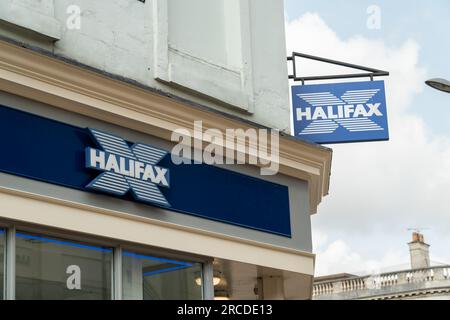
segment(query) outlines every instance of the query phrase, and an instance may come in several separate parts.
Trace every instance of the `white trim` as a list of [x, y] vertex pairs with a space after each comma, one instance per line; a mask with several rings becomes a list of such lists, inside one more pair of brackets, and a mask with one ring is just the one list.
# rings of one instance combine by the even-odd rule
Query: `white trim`
[[153, 0], [153, 32], [154, 54], [153, 53], [154, 60], [154, 78], [165, 81], [169, 82], [169, 73], [168, 69], [169, 65], [168, 52], [168, 5], [166, 0]]
[[115, 300], [122, 300], [123, 298], [122, 267], [122, 255], [123, 251], [121, 246], [117, 246], [113, 248], [113, 259], [112, 278], [112, 282], [113, 290], [112, 299]]
[[250, 0], [240, 0], [241, 12], [241, 37], [242, 59], [243, 59], [242, 64], [243, 69], [242, 72], [242, 79], [244, 91], [248, 93], [247, 95], [248, 101], [248, 106], [247, 110], [250, 114], [254, 112], [254, 102], [253, 67], [253, 62], [251, 41], [252, 37], [251, 21]]
[[213, 273], [213, 260], [206, 262], [205, 261], [202, 265], [202, 278], [203, 300], [213, 300], [214, 298], [214, 294]]

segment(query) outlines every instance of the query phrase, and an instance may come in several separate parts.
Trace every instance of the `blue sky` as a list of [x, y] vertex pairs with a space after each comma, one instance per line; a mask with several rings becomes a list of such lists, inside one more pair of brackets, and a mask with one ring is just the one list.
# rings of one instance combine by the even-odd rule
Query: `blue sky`
[[[390, 117], [391, 140], [386, 142], [328, 145], [333, 148], [333, 160], [330, 193], [319, 206], [318, 214], [312, 217], [318, 268], [324, 273], [364, 271], [371, 265], [378, 263], [383, 267], [408, 263], [408, 252], [406, 242], [410, 240], [410, 227], [427, 227], [424, 231], [426, 241], [431, 244], [430, 252], [432, 260], [450, 263], [450, 252], [447, 247], [450, 241], [450, 198], [448, 194], [450, 187], [450, 94], [440, 92], [426, 86], [423, 81], [429, 78], [440, 77], [450, 79], [450, 0], [425, 1], [421, 0], [371, 1], [357, 0], [284, 0], [287, 22], [303, 17], [300, 24], [287, 23], [288, 42], [299, 52], [309, 53], [308, 47], [328, 53], [322, 56], [333, 59], [333, 49], [340, 50], [340, 58], [350, 48], [366, 52], [363, 47], [378, 48], [384, 52], [373, 52], [373, 56], [391, 65], [391, 76], [383, 79], [394, 89], [389, 92], [388, 112]], [[381, 29], [371, 29], [367, 28], [367, 7], [377, 5], [381, 10]], [[415, 65], [416, 46], [404, 48], [408, 40], [418, 44], [418, 61]], [[370, 43], [364, 42], [347, 41], [359, 36], [368, 39]], [[365, 66], [384, 68], [370, 64], [371, 58], [364, 56]], [[329, 34], [328, 29], [334, 31], [338, 40]], [[426, 77], [422, 79], [421, 69], [426, 69]], [[407, 61], [394, 70], [399, 61]], [[318, 42], [325, 35], [329, 41]], [[407, 97], [414, 97], [413, 101], [405, 101]], [[415, 89], [416, 85], [423, 89], [419, 92]], [[380, 41], [384, 45], [372, 45]], [[319, 16], [309, 15], [304, 13], [313, 13]]]
[[[425, 1], [421, 0], [372, 1], [361, 0], [285, 0], [285, 7], [286, 15], [289, 21], [296, 18], [307, 12], [315, 12], [342, 38], [348, 38], [359, 34], [370, 39], [381, 39], [388, 45], [394, 46], [409, 39], [415, 40], [420, 46], [420, 65], [426, 68], [430, 77], [441, 77], [450, 79], [450, 1], [446, 0]], [[450, 95], [426, 88], [415, 102], [412, 111], [417, 112], [435, 132], [450, 135]], [[378, 5], [381, 10], [381, 26], [379, 30], [366, 28], [367, 15], [366, 10], [371, 5]], [[301, 43], [297, 51], [302, 52]]]

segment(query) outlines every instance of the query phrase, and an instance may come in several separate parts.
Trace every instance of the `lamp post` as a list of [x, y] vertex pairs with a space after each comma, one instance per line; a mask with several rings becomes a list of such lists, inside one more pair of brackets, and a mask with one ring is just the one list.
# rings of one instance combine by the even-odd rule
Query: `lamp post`
[[435, 78], [425, 81], [425, 82], [427, 85], [435, 89], [448, 93], [450, 93], [450, 81], [440, 78]]

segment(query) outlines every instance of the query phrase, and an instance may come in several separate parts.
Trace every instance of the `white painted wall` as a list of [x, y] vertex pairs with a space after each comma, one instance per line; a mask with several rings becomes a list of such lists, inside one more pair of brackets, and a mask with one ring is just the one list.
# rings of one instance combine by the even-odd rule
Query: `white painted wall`
[[0, 20], [20, 27], [25, 29], [32, 30], [37, 32], [36, 36], [40, 35], [48, 40], [56, 40], [60, 39], [61, 33], [61, 27], [59, 22], [55, 18], [54, 11], [53, 0], [42, 0], [38, 1], [30, 0], [4, 0], [0, 2]]
[[[147, 0], [143, 3], [137, 0], [62, 0], [54, 1], [2, 0], [2, 5], [20, 3], [23, 15], [33, 22], [26, 25], [18, 17], [16, 25], [33, 31], [34, 38], [22, 37], [20, 33], [3, 32], [0, 23], [0, 32], [14, 38], [46, 49], [50, 48], [54, 53], [111, 73], [135, 80], [141, 83], [252, 121], [289, 132], [289, 99], [285, 45], [283, 0]], [[81, 29], [70, 30], [66, 23], [69, 16], [66, 8], [75, 4], [81, 8]], [[52, 28], [54, 36], [41, 37]], [[39, 19], [26, 14], [31, 11], [39, 14]], [[42, 10], [35, 7], [42, 3]], [[55, 37], [60, 39], [51, 45]], [[49, 26], [49, 21], [58, 22]], [[56, 34], [55, 28], [61, 32]]]

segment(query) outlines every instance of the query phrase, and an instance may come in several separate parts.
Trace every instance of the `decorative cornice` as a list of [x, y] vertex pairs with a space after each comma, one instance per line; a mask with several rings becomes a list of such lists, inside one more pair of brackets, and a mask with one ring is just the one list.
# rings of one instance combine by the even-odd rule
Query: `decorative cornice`
[[[186, 101], [156, 91], [156, 90], [113, 78], [89, 68], [85, 68], [73, 62], [45, 54], [5, 41], [0, 41], [0, 90], [8, 92], [74, 112], [82, 114], [169, 140], [173, 131], [178, 128], [193, 130], [194, 121], [203, 120], [203, 129], [214, 128], [224, 131], [228, 128], [240, 128], [246, 130], [252, 128], [258, 129], [262, 126], [253, 123], [196, 106]], [[283, 134], [280, 137], [280, 173], [310, 182], [309, 183], [309, 197], [310, 212], [315, 213], [322, 197], [328, 194], [332, 152], [331, 149], [308, 143]]]
[[[54, 16], [54, 0], [46, 0], [37, 2], [32, 6], [25, 1], [4, 1], [0, 2], [0, 19], [9, 23], [34, 32], [38, 35], [52, 41], [59, 40], [62, 32], [60, 23]], [[33, 8], [37, 5], [39, 9]]]
[[434, 296], [446, 294], [446, 295], [450, 294], [450, 288], [448, 287], [446, 288], [427, 288], [405, 292], [398, 293], [380, 296], [376, 296], [367, 298], [364, 298], [364, 300], [395, 300], [412, 298], [417, 297], [430, 296]]

